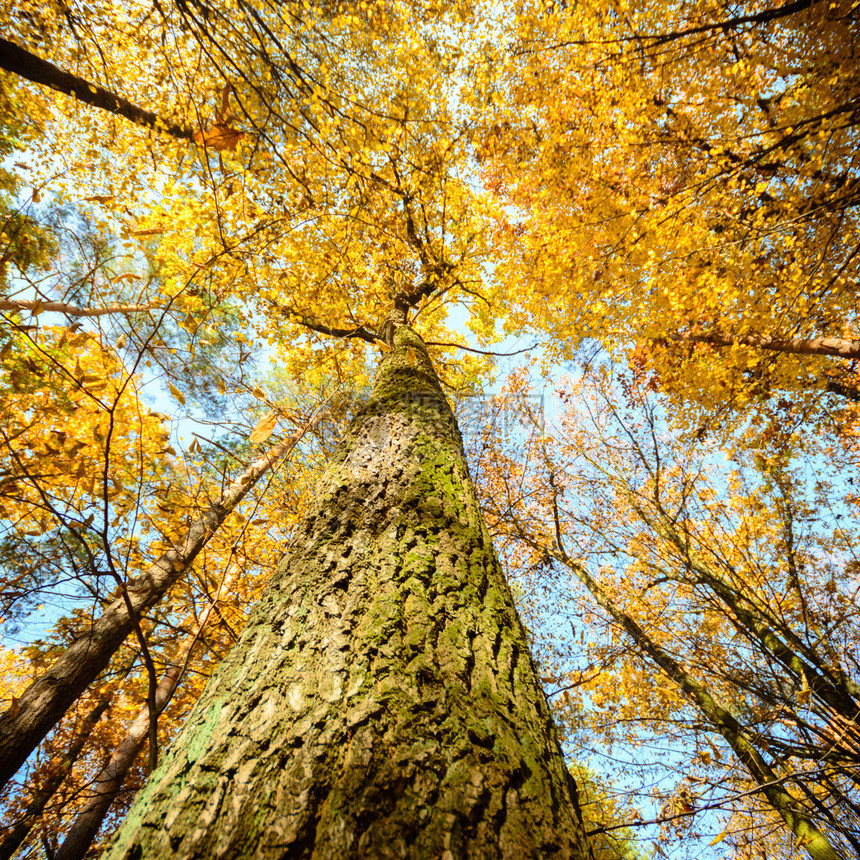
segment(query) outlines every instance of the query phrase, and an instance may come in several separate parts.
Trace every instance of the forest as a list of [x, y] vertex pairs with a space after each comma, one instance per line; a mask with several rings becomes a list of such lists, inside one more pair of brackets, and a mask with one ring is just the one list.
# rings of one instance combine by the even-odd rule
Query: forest
[[10, 0], [0, 21], [0, 860], [375, 858], [451, 860], [852, 860], [860, 845], [860, 0], [62, 0]]

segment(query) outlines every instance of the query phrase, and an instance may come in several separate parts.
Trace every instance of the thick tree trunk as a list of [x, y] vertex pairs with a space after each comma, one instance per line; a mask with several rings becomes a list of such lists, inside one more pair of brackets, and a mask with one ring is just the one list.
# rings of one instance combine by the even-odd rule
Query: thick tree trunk
[[207, 686], [188, 721], [137, 799], [105, 858], [443, 858], [582, 858], [590, 856], [580, 821], [575, 788], [565, 766], [550, 715], [508, 587], [485, 528], [468, 473], [456, 424], [420, 339], [404, 325], [394, 329], [394, 350], [383, 359], [370, 401], [346, 435], [322, 479], [317, 500], [238, 642]]

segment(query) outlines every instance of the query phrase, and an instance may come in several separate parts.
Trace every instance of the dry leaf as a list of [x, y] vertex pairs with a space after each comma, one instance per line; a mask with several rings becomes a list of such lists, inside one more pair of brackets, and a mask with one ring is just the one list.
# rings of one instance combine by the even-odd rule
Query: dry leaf
[[235, 92], [232, 84], [226, 84], [222, 91], [221, 107], [215, 111], [215, 120], [211, 126], [202, 128], [193, 134], [193, 139], [198, 145], [211, 148], [218, 152], [226, 151], [235, 149], [244, 134], [231, 126], [230, 122], [236, 118], [228, 112], [230, 91]]
[[211, 148], [218, 152], [226, 151], [235, 149], [244, 133], [234, 129], [222, 122], [216, 122], [209, 128], [194, 133], [193, 140], [199, 145]]
[[277, 415], [273, 412], [269, 412], [258, 422], [250, 435], [249, 439], [252, 444], [257, 444], [266, 440], [272, 433], [277, 422]]

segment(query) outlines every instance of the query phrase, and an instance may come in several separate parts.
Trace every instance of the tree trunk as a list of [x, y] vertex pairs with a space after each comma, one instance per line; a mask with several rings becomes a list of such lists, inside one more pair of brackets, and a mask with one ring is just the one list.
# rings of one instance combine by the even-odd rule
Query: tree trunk
[[304, 429], [271, 449], [248, 467], [188, 530], [182, 545], [165, 552], [139, 577], [128, 584], [127, 593], [114, 599], [89, 631], [74, 641], [49, 669], [33, 682], [11, 708], [0, 716], [0, 787], [4, 786], [71, 705], [107, 666], [113, 655], [133, 629], [135, 620], [158, 602], [174, 582], [182, 576], [211, 537], [249, 490], [279, 459], [289, 452], [303, 434]]
[[[85, 804], [75, 819], [53, 860], [80, 860], [85, 856], [120, 790], [151, 729], [152, 719], [148, 703], [144, 703], [128, 730], [125, 737], [117, 746], [109, 761], [96, 778]], [[181, 679], [189, 657], [221, 594], [230, 591], [237, 578], [237, 570], [235, 566], [226, 577], [216, 596], [201, 616], [193, 631], [189, 633], [172, 657], [172, 664], [162, 677], [155, 692], [156, 716], [162, 712], [172, 697]]]
[[322, 479], [317, 498], [239, 640], [207, 686], [190, 717], [132, 807], [105, 858], [443, 858], [590, 858], [572, 782], [565, 766], [544, 694], [539, 685], [524, 631], [480, 513], [455, 422], [421, 340], [406, 325], [394, 328], [394, 350], [383, 359], [370, 401], [344, 437]]

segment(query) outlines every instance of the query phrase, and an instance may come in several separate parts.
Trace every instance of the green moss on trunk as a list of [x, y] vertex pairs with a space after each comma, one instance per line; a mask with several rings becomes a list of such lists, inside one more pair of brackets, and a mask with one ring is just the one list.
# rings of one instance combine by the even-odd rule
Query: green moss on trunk
[[252, 615], [244, 634], [209, 683], [190, 718], [137, 800], [106, 857], [271, 858], [577, 858], [589, 856], [574, 794], [514, 604], [482, 519], [465, 462], [458, 429], [421, 340], [405, 325], [394, 331], [394, 349], [382, 361], [370, 401], [346, 434], [320, 483], [318, 501]]

